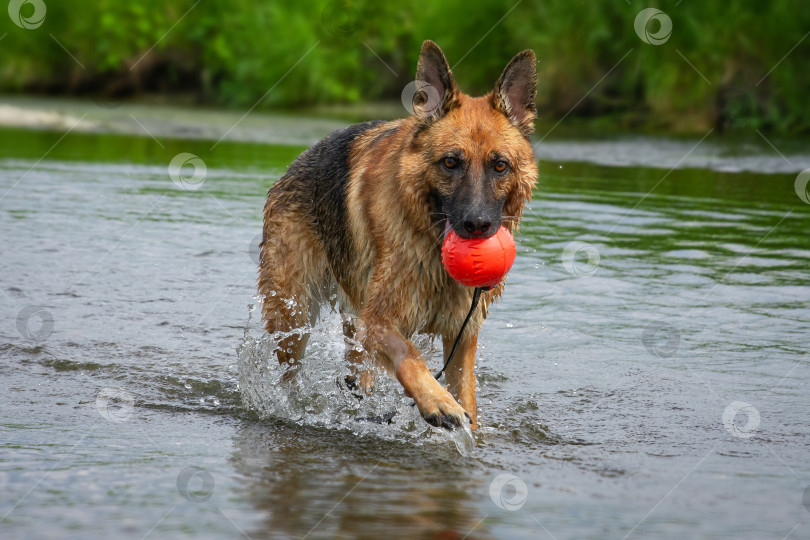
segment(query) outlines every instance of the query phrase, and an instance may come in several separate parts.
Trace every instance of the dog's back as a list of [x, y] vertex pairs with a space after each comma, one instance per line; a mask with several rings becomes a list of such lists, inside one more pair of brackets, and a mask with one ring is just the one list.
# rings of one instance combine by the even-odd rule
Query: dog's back
[[[277, 210], [277, 200], [288, 200], [295, 206], [301, 225], [310, 227], [326, 257], [329, 268], [338, 281], [343, 281], [352, 266], [352, 256], [347, 195], [348, 184], [351, 172], [350, 159], [353, 142], [366, 131], [382, 123], [382, 121], [372, 121], [353, 125], [332, 133], [301, 154], [269, 192], [265, 212], [266, 216]], [[268, 236], [277, 233], [265, 227], [263, 234], [263, 243], [267, 241]]]
[[[356, 308], [350, 298], [360, 303], [363, 295], [354, 294], [364, 280], [359, 274], [368, 278], [369, 266], [368, 239], [359, 238], [353, 232], [350, 206], [362, 206], [361, 202], [349, 196], [349, 183], [353, 173], [352, 156], [360, 151], [357, 147], [364, 135], [378, 127], [397, 122], [372, 121], [357, 124], [335, 131], [302, 153], [269, 191], [264, 213], [265, 217], [262, 246], [271, 245], [276, 237], [294, 236], [307, 241], [292, 249], [300, 256], [307, 257], [310, 261], [305, 298], [297, 299], [301, 303], [322, 302], [337, 291], [344, 300], [344, 309], [351, 310]], [[260, 275], [260, 293], [269, 293], [262, 288], [273, 284], [273, 280], [263, 280]], [[271, 270], [262, 265], [262, 276]], [[366, 227], [360, 227], [360, 232], [369, 232]], [[296, 231], [290, 230], [294, 223]]]

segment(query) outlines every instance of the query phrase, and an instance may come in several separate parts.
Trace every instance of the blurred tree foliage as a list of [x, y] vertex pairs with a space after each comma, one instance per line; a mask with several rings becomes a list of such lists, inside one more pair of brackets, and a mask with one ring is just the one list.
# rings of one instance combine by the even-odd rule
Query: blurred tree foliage
[[[708, 127], [762, 129], [786, 133], [810, 132], [810, 102], [805, 98], [809, 87], [810, 11], [802, 2], [778, 1], [681, 2], [534, 0], [334, 1], [320, 0], [272, 1], [240, 0], [94, 0], [45, 0], [48, 15], [40, 28], [25, 30], [4, 16], [0, 29], [0, 91], [119, 96], [147, 93], [192, 93], [201, 101], [237, 106], [286, 107], [399, 98], [403, 86], [412, 79], [419, 47], [424, 39], [433, 39], [444, 49], [460, 85], [469, 93], [487, 93], [507, 61], [521, 49], [534, 48], [539, 58], [539, 108], [544, 117], [600, 117], [606, 126], [700, 131]], [[636, 13], [653, 5], [672, 18], [672, 36], [662, 45], [645, 44], [634, 31]], [[22, 4], [23, 16], [31, 15], [32, 3]]]

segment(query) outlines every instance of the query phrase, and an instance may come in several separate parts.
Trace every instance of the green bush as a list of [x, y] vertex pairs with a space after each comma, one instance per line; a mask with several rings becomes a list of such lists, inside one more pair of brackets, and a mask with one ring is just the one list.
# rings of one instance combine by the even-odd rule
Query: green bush
[[673, 21], [671, 39], [659, 46], [643, 43], [633, 29], [634, 18], [647, 2], [572, 2], [568, 0], [463, 0], [382, 2], [369, 0], [333, 1], [257, 2], [253, 0], [143, 0], [135, 2], [100, 0], [89, 2], [46, 0], [47, 16], [41, 27], [27, 31], [3, 16], [0, 46], [0, 91], [68, 94], [195, 93], [200, 99], [238, 107], [287, 107], [397, 99], [404, 85], [412, 79], [418, 51], [423, 39], [432, 39], [442, 46], [463, 89], [471, 93], [487, 93], [507, 61], [521, 49], [534, 48], [539, 58], [539, 108], [545, 117], [605, 117], [620, 127], [647, 127], [697, 132], [710, 126], [763, 129], [785, 133], [810, 131], [810, 108], [803, 92], [810, 86], [810, 70], [806, 70], [810, 39], [800, 42], [810, 28], [810, 11], [792, 2], [661, 2], [657, 4]]

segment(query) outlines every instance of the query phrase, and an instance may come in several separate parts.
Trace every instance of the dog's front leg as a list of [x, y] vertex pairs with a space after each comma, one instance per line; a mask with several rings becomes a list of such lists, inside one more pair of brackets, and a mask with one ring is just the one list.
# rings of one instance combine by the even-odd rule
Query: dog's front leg
[[376, 322], [372, 319], [364, 322], [366, 326], [362, 340], [367, 351], [374, 355], [387, 369], [395, 375], [405, 390], [414, 400], [423, 418], [432, 425], [449, 429], [470, 425], [471, 417], [449, 392], [436, 381], [416, 347], [408, 340], [391, 324]]
[[[471, 418], [471, 427], [477, 430], [476, 377], [474, 371], [477, 346], [477, 333], [469, 334], [465, 333], [457, 348], [452, 362], [444, 373], [451, 393], [461, 404], [469, 414]], [[446, 362], [456, 337], [444, 335], [443, 340], [444, 358]]]

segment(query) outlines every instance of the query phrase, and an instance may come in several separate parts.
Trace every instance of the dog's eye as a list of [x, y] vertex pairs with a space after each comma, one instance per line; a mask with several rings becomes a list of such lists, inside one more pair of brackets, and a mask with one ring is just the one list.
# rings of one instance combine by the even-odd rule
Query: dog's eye
[[499, 160], [495, 162], [494, 166], [494, 170], [499, 173], [503, 173], [508, 169], [508, 165], [505, 161], [501, 160]]
[[447, 156], [449, 157], [444, 158], [442, 162], [444, 166], [448, 169], [453, 169], [457, 167], [458, 165], [458, 161], [456, 158]]

